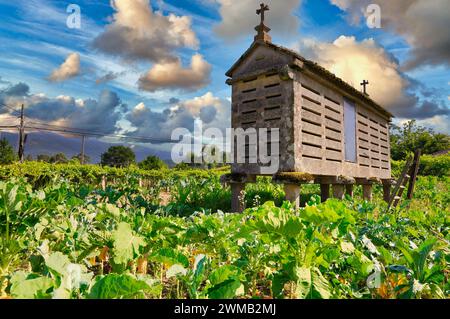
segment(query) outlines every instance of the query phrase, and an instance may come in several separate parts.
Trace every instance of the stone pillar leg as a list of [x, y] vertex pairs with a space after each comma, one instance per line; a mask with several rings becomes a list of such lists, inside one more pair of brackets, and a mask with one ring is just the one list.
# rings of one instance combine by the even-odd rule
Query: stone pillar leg
[[231, 189], [232, 195], [231, 208], [232, 212], [237, 213], [241, 213], [244, 211], [244, 207], [243, 198], [241, 198], [245, 189], [245, 183], [231, 183]]
[[330, 184], [320, 184], [321, 196], [321, 201], [324, 202], [329, 198], [330, 198]]
[[284, 184], [284, 189], [286, 196], [286, 200], [292, 203], [297, 211], [300, 207], [300, 189], [301, 189], [300, 185], [294, 184]]
[[389, 203], [390, 199], [391, 191], [391, 185], [386, 183], [384, 184], [383, 185], [383, 198], [385, 202]]
[[365, 184], [367, 185], [363, 185], [363, 198], [368, 201], [372, 201], [373, 197], [372, 192], [373, 186], [370, 184]]
[[104, 176], [102, 176], [101, 185], [102, 190], [105, 191], [106, 189], [107, 184], [106, 177]]
[[350, 196], [351, 197], [353, 197], [353, 185], [351, 184], [347, 185], [346, 186], [346, 194]]
[[334, 184], [333, 187], [333, 197], [340, 200], [344, 199], [345, 189], [345, 185], [341, 184]]

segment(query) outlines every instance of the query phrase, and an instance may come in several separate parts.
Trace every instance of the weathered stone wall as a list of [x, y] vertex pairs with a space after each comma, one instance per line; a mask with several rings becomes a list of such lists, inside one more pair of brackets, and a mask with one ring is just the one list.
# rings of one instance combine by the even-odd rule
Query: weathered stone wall
[[[294, 155], [293, 103], [293, 99], [292, 80], [281, 79], [279, 73], [266, 73], [245, 81], [240, 81], [233, 84], [232, 113], [232, 124], [233, 128], [241, 128], [245, 130], [252, 128], [258, 129], [263, 128], [278, 128], [280, 145], [278, 154], [270, 154], [279, 157], [281, 171], [293, 171], [295, 162]], [[261, 174], [261, 165], [256, 157], [249, 156], [249, 149], [252, 148], [256, 151], [256, 144], [246, 141], [246, 152], [245, 156], [237, 151], [237, 145], [235, 145], [235, 161], [238, 156], [244, 156], [246, 164], [233, 164], [233, 172], [238, 173]], [[260, 140], [259, 131], [256, 137], [257, 144]], [[270, 142], [267, 146], [270, 151], [271, 148]]]
[[391, 177], [390, 165], [389, 132], [389, 120], [376, 112], [360, 101], [356, 101], [350, 96], [345, 97], [354, 101], [356, 105], [357, 131], [356, 143], [357, 155], [357, 163], [345, 161], [344, 128], [344, 113], [343, 109], [345, 93], [336, 88], [330, 88], [326, 82], [322, 82], [318, 79], [298, 71], [295, 74], [294, 90], [295, 94], [295, 107], [296, 113], [295, 117], [296, 159], [295, 171], [304, 172], [316, 175], [341, 176], [348, 176], [356, 178], [366, 178], [375, 177], [386, 179]]

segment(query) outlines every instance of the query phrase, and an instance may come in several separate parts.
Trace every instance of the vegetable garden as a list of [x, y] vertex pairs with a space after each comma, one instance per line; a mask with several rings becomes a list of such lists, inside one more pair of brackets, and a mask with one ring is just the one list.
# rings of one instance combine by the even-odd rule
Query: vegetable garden
[[[415, 200], [403, 201], [399, 208], [387, 212], [379, 188], [375, 189], [375, 202], [369, 203], [361, 200], [361, 190], [356, 189], [355, 198], [342, 201], [332, 200], [321, 204], [318, 186], [305, 186], [302, 191], [303, 207], [297, 212], [285, 201], [282, 188], [263, 178], [248, 186], [243, 199], [248, 207], [243, 214], [229, 214], [230, 191], [219, 183], [219, 177], [224, 171], [191, 171], [143, 172], [117, 169], [107, 172], [100, 168], [78, 166], [53, 168], [42, 164], [31, 163], [1, 168], [0, 197], [0, 298], [297, 298], [448, 298], [450, 294], [450, 210], [450, 178], [444, 174], [439, 177], [421, 175], [416, 186]], [[99, 177], [106, 173], [120, 181], [101, 189]], [[141, 178], [151, 181], [143, 184]]]

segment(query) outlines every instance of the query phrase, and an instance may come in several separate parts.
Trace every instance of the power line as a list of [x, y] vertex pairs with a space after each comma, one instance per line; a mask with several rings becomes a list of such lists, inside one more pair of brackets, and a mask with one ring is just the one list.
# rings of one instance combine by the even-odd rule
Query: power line
[[18, 117], [13, 116], [9, 115], [0, 114], [0, 120], [11, 121], [18, 120]]
[[[177, 141], [166, 139], [148, 138], [148, 137], [109, 133], [97, 131], [88, 130], [84, 129], [52, 124], [37, 120], [33, 120], [31, 121], [25, 120], [26, 122], [23, 126], [24, 129], [32, 129], [36, 130], [53, 132], [66, 133], [81, 136], [106, 137], [112, 138], [127, 139], [157, 144], [176, 143]], [[0, 103], [3, 106], [15, 112], [20, 112], [3, 103]], [[17, 126], [4, 126], [0, 128], [19, 128], [18, 124]], [[46, 127], [42, 127], [43, 124]]]
[[14, 112], [18, 112], [19, 113], [20, 111], [11, 106], [5, 104], [0, 102], [0, 105], [7, 108], [8, 109]]
[[81, 136], [86, 135], [84, 136], [103, 137], [118, 138], [129, 139], [148, 142], [161, 144], [162, 143], [174, 143], [173, 140], [149, 138], [143, 137], [126, 135], [116, 134], [108, 134], [92, 132], [82, 131], [78, 130], [74, 128], [48, 128], [32, 126], [27, 125], [25, 128], [52, 132], [56, 132], [72, 134]]
[[[77, 128], [63, 126], [46, 123], [39, 121], [26, 121], [25, 128], [44, 131], [64, 133], [72, 134], [80, 136], [108, 137], [113, 138], [130, 139], [140, 141], [144, 141], [152, 143], [174, 143], [174, 140], [162, 139], [150, 138], [146, 137], [121, 134], [115, 134], [103, 132], [88, 130]], [[19, 126], [4, 126], [10, 128], [16, 128]], [[42, 127], [43, 124], [47, 127]]]

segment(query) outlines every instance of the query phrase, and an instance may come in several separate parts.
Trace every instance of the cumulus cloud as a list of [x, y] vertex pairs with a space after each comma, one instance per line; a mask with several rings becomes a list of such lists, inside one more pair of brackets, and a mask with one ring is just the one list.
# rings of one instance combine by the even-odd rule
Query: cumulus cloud
[[[63, 95], [55, 97], [49, 97], [42, 93], [34, 94], [30, 92], [30, 87], [24, 83], [20, 83], [10, 86], [0, 92], [0, 102], [4, 103], [16, 109], [23, 103], [25, 106], [25, 112], [28, 123], [45, 123], [65, 126], [108, 134], [117, 131], [117, 122], [121, 119], [122, 114], [125, 110], [125, 106], [115, 92], [106, 90], [102, 91], [97, 99], [77, 99], [71, 96], [67, 96]], [[13, 111], [7, 108], [2, 109], [0, 105], [0, 111], [10, 113]]]
[[116, 93], [108, 90], [103, 90], [97, 99], [76, 99], [70, 96], [59, 96], [55, 98], [51, 98], [44, 96], [31, 96], [29, 100], [29, 104], [26, 108], [26, 113], [28, 118], [34, 119], [55, 124], [62, 125], [107, 134], [116, 132], [116, 124], [122, 116], [119, 111], [123, 111], [124, 106]]
[[[216, 0], [220, 7], [219, 11], [222, 19], [221, 23], [216, 26], [215, 31], [221, 36], [227, 39], [234, 39], [247, 34], [255, 33], [254, 28], [259, 24], [260, 19], [256, 14], [256, 9], [258, 9], [261, 2], [260, 0], [242, 0], [238, 1], [228, 0]], [[266, 25], [270, 27], [274, 33], [283, 34], [292, 34], [298, 30], [299, 26], [299, 19], [292, 13], [300, 6], [301, 0], [268, 0], [264, 2], [269, 5], [270, 10], [266, 15]]]
[[69, 54], [64, 63], [59, 66], [58, 68], [53, 71], [49, 77], [49, 80], [53, 82], [61, 82], [79, 75], [80, 71], [80, 54], [76, 53]]
[[[404, 37], [412, 48], [411, 57], [404, 66], [405, 69], [412, 69], [425, 64], [450, 64], [450, 37], [448, 31], [448, 21], [450, 21], [450, 13], [448, 0], [379, 0], [376, 2], [381, 8], [382, 27], [390, 30]], [[371, 0], [329, 0], [335, 5], [349, 13], [353, 21], [359, 21], [362, 16], [367, 15], [366, 10], [367, 6], [374, 2]]]
[[202, 120], [204, 127], [217, 127], [223, 129], [230, 126], [230, 107], [229, 102], [214, 96], [210, 91], [202, 96], [187, 100], [181, 101], [174, 105], [159, 112], [153, 111], [143, 103], [139, 103], [132, 111], [127, 114], [126, 118], [136, 130], [132, 134], [166, 140], [171, 138], [172, 131], [176, 128], [185, 128], [192, 131], [194, 128], [196, 118]]
[[183, 68], [181, 61], [177, 60], [172, 62], [167, 62], [153, 65], [151, 69], [139, 79], [139, 89], [152, 92], [162, 89], [170, 88], [172, 89], [195, 90], [201, 88], [209, 84], [210, 80], [211, 65], [203, 59], [203, 57], [199, 54], [195, 54], [191, 60], [191, 64], [189, 68]]
[[433, 96], [428, 100], [424, 100], [413, 92], [420, 83], [411, 80], [401, 72], [397, 61], [382, 48], [377, 45], [373, 39], [367, 39], [360, 42], [356, 41], [354, 37], [341, 36], [332, 43], [324, 43], [311, 40], [304, 40], [299, 46], [304, 55], [318, 62], [326, 68], [359, 90], [362, 79], [369, 80], [368, 92], [374, 100], [398, 117], [403, 118], [409, 118], [424, 119], [436, 116], [443, 116], [448, 115], [450, 111], [443, 103]]
[[2, 91], [2, 96], [7, 97], [23, 97], [28, 95], [30, 90], [30, 87], [25, 83], [21, 82], [16, 84], [8, 86], [7, 88]]
[[186, 16], [177, 16], [173, 14], [165, 15], [161, 12], [154, 12], [152, 8], [149, 0], [112, 0], [111, 3], [115, 12], [112, 18], [112, 22], [106, 28], [94, 41], [93, 46], [104, 52], [112, 55], [119, 56], [131, 61], [140, 60], [159, 62], [176, 61], [176, 57], [173, 52], [176, 49], [186, 47], [196, 49], [200, 43], [191, 27], [191, 18]]
[[4, 83], [9, 85], [7, 87], [0, 91], [0, 113], [8, 115], [15, 109], [19, 109], [20, 105], [22, 104], [24, 100], [29, 94], [30, 90], [29, 86], [25, 83], [21, 83], [13, 84], [5, 81]]

